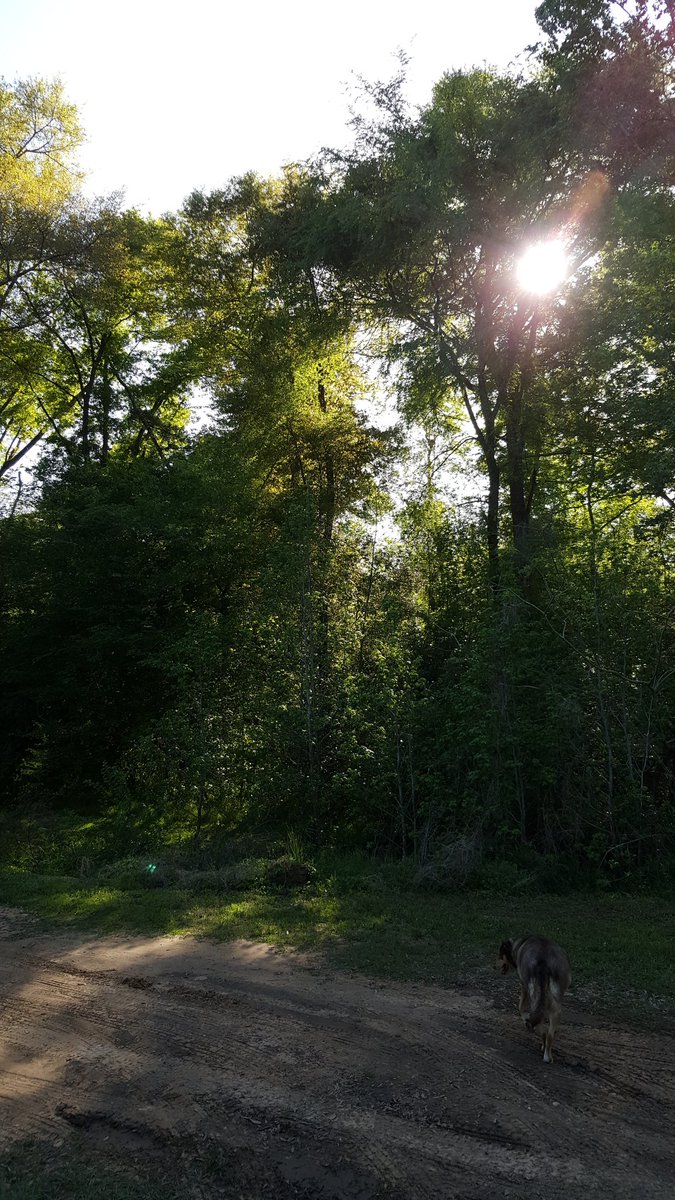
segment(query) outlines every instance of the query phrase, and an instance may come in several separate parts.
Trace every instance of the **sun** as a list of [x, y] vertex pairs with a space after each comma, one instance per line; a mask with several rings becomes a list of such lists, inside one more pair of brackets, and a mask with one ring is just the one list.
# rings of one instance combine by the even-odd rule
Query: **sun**
[[552, 291], [565, 281], [569, 273], [569, 260], [564, 246], [561, 241], [551, 240], [532, 244], [517, 262], [516, 273], [519, 284], [526, 291], [538, 294], [545, 294]]

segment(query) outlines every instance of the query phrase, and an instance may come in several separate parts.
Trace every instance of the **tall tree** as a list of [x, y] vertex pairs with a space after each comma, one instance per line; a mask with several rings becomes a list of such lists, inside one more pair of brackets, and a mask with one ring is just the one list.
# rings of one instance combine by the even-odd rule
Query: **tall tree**
[[27, 312], [23, 297], [33, 289], [40, 290], [45, 271], [71, 255], [72, 243], [69, 226], [79, 182], [74, 156], [82, 136], [75, 108], [66, 102], [61, 85], [37, 80], [20, 80], [13, 84], [0, 81], [0, 476], [19, 463], [45, 433], [45, 419], [31, 385], [42, 366], [42, 350], [31, 341], [32, 319]]
[[292, 633], [287, 642], [277, 641], [279, 677], [286, 679], [291, 654], [297, 689], [293, 708], [301, 725], [299, 769], [316, 807], [324, 781], [324, 765], [330, 756], [332, 693], [330, 570], [339, 523], [375, 498], [378, 467], [387, 457], [386, 438], [368, 426], [359, 406], [368, 387], [356, 360], [353, 329], [347, 315], [322, 294], [321, 279], [310, 269], [299, 275], [265, 247], [262, 232], [281, 185], [246, 177], [219, 194], [193, 196], [174, 226], [173, 251], [175, 272], [173, 333], [189, 343], [204, 385], [210, 387], [217, 416], [255, 466], [260, 480], [260, 500], [286, 542], [285, 583], [267, 598]]
[[277, 230], [281, 242], [302, 267], [319, 266], [350, 286], [366, 317], [389, 326], [395, 350], [413, 377], [436, 378], [432, 392], [464, 407], [488, 480], [486, 531], [492, 585], [498, 587], [502, 499], [510, 516], [511, 538], [521, 564], [527, 559], [528, 534], [552, 409], [542, 406], [540, 384], [553, 332], [565, 334], [574, 305], [574, 289], [537, 297], [516, 275], [517, 258], [533, 243], [556, 243], [567, 248], [572, 274], [613, 236], [617, 196], [640, 194], [665, 178], [666, 163], [673, 152], [673, 107], [666, 42], [645, 29], [643, 6], [608, 40], [608, 5], [562, 5], [583, 18], [584, 103], [578, 103], [578, 75], [561, 70], [579, 50], [577, 40], [539, 54], [544, 66], [528, 77], [497, 76], [485, 71], [449, 74], [436, 86], [431, 104], [415, 119], [404, 116], [397, 86], [370, 89], [380, 116], [370, 124], [361, 122], [354, 150], [326, 161], [313, 190], [304, 183], [280, 203]]

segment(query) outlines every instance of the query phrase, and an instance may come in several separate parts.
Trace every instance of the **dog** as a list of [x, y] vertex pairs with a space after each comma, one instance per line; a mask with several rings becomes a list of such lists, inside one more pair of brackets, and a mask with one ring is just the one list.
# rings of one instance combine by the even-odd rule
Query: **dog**
[[520, 981], [519, 1012], [527, 1028], [533, 1030], [548, 1018], [547, 1030], [542, 1035], [543, 1060], [547, 1063], [553, 1062], [552, 1047], [561, 1014], [561, 1000], [571, 981], [571, 971], [568, 956], [562, 947], [547, 938], [536, 935], [526, 935], [501, 942], [498, 953], [498, 965], [504, 975], [512, 969], [517, 971]]

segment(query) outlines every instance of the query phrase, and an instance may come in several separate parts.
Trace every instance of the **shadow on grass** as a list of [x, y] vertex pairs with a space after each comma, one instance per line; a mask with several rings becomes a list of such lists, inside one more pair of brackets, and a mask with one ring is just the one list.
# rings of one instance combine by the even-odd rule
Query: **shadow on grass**
[[624, 1000], [628, 1007], [642, 1007], [651, 998], [675, 1000], [675, 960], [671, 952], [675, 933], [675, 908], [658, 896], [590, 895], [508, 897], [479, 892], [454, 895], [394, 892], [331, 894], [319, 887], [292, 894], [253, 892], [223, 896], [195, 894], [172, 888], [130, 891], [88, 885], [72, 879], [34, 876], [8, 872], [0, 874], [0, 902], [20, 906], [45, 922], [87, 932], [186, 935], [224, 940], [247, 939], [323, 954], [331, 965], [380, 977], [453, 986], [495, 987], [493, 966], [496, 949], [502, 938], [526, 931], [541, 931], [565, 944], [573, 964], [574, 990], [584, 1003]]

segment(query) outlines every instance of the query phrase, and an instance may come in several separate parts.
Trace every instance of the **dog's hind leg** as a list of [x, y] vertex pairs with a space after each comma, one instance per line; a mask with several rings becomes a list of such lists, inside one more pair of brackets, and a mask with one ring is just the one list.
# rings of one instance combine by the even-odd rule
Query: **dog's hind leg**
[[518, 1007], [522, 1021], [527, 1024], [529, 1013], [529, 998], [526, 987], [521, 982], [520, 991], [520, 995]]
[[561, 1012], [560, 1007], [554, 1003], [550, 1005], [548, 1012], [548, 1024], [543, 1041], [544, 1054], [543, 1058], [544, 1062], [548, 1063], [553, 1061], [552, 1049], [554, 1037], [558, 1027]]

